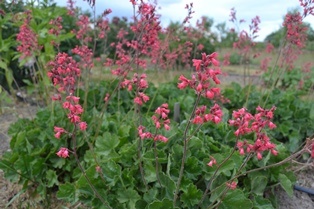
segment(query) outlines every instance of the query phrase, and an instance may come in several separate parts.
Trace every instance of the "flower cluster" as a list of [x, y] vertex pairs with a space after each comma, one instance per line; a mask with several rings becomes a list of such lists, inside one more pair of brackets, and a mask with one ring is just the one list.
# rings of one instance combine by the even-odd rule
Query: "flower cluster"
[[195, 116], [193, 120], [192, 119], [192, 123], [197, 124], [202, 124], [206, 122], [211, 121], [216, 124], [220, 122], [222, 119], [222, 111], [219, 105], [217, 104], [216, 104], [210, 108], [210, 112], [208, 113], [206, 113], [206, 111], [207, 107], [205, 106], [198, 107], [195, 112]]
[[185, 18], [183, 22], [183, 24], [188, 23], [189, 23], [189, 20], [192, 19], [192, 14], [196, 12], [194, 11], [192, 11], [193, 6], [193, 2], [189, 3], [191, 4], [186, 4], [185, 9], [189, 10], [188, 11], [188, 14]]
[[234, 190], [235, 190], [237, 186], [237, 182], [233, 181], [231, 183], [227, 182], [226, 185], [229, 189]]
[[166, 102], [159, 107], [156, 109], [155, 114], [157, 115], [152, 116], [152, 119], [155, 125], [156, 129], [160, 129], [162, 125], [163, 125], [166, 130], [170, 130], [170, 125], [169, 127], [170, 121], [168, 118], [168, 115], [170, 111], [168, 108], [168, 104]]
[[[169, 127], [170, 121], [168, 115], [170, 111], [168, 108], [168, 104], [165, 103], [156, 109], [155, 113], [156, 114], [152, 116], [152, 119], [156, 128], [156, 130], [161, 129], [161, 127], [164, 127], [165, 130], [170, 130], [170, 125]], [[167, 142], [168, 140], [168, 138], [160, 134], [153, 134], [150, 132], [144, 132], [145, 128], [144, 126], [139, 126], [138, 129], [138, 134], [141, 140], [142, 139], [147, 139], [151, 138], [155, 140], [153, 141], [158, 141]]]
[[273, 52], [273, 51], [275, 47], [272, 45], [274, 44], [272, 44], [269, 42], [268, 42], [265, 49], [266, 53], [270, 53]]
[[[148, 55], [152, 57], [160, 47], [159, 38], [158, 34], [161, 30], [160, 22], [159, 20], [160, 16], [156, 14], [156, 9], [154, 5], [141, 1], [138, 7], [138, 11], [139, 17], [135, 22], [136, 23], [129, 28], [133, 31], [137, 38], [137, 39], [127, 43], [128, 47], [134, 48], [133, 49], [138, 52], [138, 56], [142, 54], [144, 55]], [[138, 64], [142, 61], [137, 58], [136, 63]], [[145, 31], [145, 33], [142, 32]]]
[[67, 131], [61, 127], [59, 127], [55, 126], [54, 128], [55, 136], [54, 134], [55, 138], [60, 139], [61, 135], [61, 134], [66, 133], [67, 133]]
[[260, 29], [259, 27], [260, 21], [261, 23], [259, 16], [254, 17], [251, 21], [251, 25], [250, 23], [249, 28], [251, 33], [252, 39], [255, 39], [257, 37], [257, 33], [258, 33]]
[[69, 150], [67, 148], [61, 147], [60, 149], [56, 154], [60, 157], [65, 158], [69, 157]]
[[106, 18], [105, 20], [101, 19], [97, 22], [97, 27], [99, 30], [98, 38], [101, 39], [105, 38], [107, 31], [111, 30], [110, 29], [109, 24], [109, 22]]
[[146, 74], [143, 74], [139, 76], [136, 72], [131, 80], [126, 79], [120, 84], [122, 88], [127, 88], [128, 91], [132, 91], [134, 85], [135, 85], [137, 89], [136, 93], [136, 97], [134, 99], [134, 103], [135, 103], [141, 106], [149, 100], [149, 97], [145, 94], [143, 92], [144, 89], [148, 88], [148, 84], [146, 80]]
[[178, 87], [179, 89], [183, 89], [189, 86], [191, 88], [195, 90], [197, 94], [200, 94], [207, 98], [212, 99], [220, 94], [220, 89], [218, 88], [213, 88], [211, 83], [210, 80], [217, 84], [220, 84], [220, 81], [217, 76], [221, 74], [221, 70], [218, 68], [209, 68], [210, 65], [219, 66], [219, 61], [215, 58], [219, 57], [217, 53], [213, 53], [209, 55], [202, 53], [202, 59], [192, 59], [194, 68], [195, 66], [196, 73], [192, 75], [192, 77], [189, 81], [185, 76], [181, 75], [179, 78], [180, 84], [179, 82]]
[[266, 57], [260, 61], [260, 69], [265, 72], [268, 70], [269, 64], [272, 59], [271, 57]]
[[[84, 111], [82, 107], [79, 103], [80, 98], [73, 95], [75, 91], [76, 87], [76, 83], [79, 76], [80, 76], [81, 72], [76, 61], [69, 56], [65, 53], [59, 53], [56, 57], [54, 61], [50, 62], [49, 66], [53, 68], [48, 72], [48, 77], [50, 77], [54, 85], [54, 86], [58, 86], [59, 93], [64, 93], [67, 95], [62, 105], [64, 109], [68, 110], [68, 114], [67, 116], [70, 122], [72, 123], [81, 130], [85, 131], [87, 127], [87, 123], [82, 121], [80, 116]], [[59, 139], [61, 135], [68, 132], [64, 129], [60, 127], [54, 126], [55, 137]], [[57, 154], [60, 158], [61, 157], [65, 158], [69, 156], [67, 148], [61, 148]], [[62, 98], [60, 94], [52, 99], [61, 101]]]
[[73, 94], [75, 89], [75, 85], [78, 77], [80, 76], [81, 72], [76, 61], [66, 53], [58, 53], [54, 61], [49, 63], [49, 66], [53, 67], [52, 68], [48, 73], [48, 77], [51, 78], [52, 82], [53, 82], [54, 86], [59, 86], [58, 90], [60, 93], [65, 92], [69, 95], [69, 94]]
[[67, 14], [70, 16], [74, 16], [76, 11], [76, 9], [74, 7], [74, 1], [72, 0], [67, 0]]
[[63, 104], [63, 108], [69, 110], [68, 117], [71, 123], [78, 124], [80, 129], [82, 130], [86, 130], [87, 126], [85, 122], [81, 122], [80, 116], [83, 112], [83, 109], [80, 104], [78, 104], [80, 98], [79, 97], [71, 96], [71, 95], [66, 97], [66, 101]]
[[229, 120], [229, 124], [238, 128], [234, 133], [237, 137], [252, 133], [256, 133], [256, 139], [254, 144], [250, 144], [247, 140], [237, 142], [237, 147], [241, 155], [252, 152], [256, 153], [258, 160], [262, 159], [262, 152], [270, 150], [273, 155], [277, 155], [277, 151], [275, 149], [275, 144], [271, 143], [269, 137], [262, 130], [266, 128], [273, 129], [277, 127], [271, 120], [273, 117], [273, 113], [276, 108], [274, 107], [268, 110], [266, 110], [260, 107], [255, 108], [257, 112], [254, 116], [248, 112], [245, 108], [242, 108], [237, 111], [234, 111], [232, 115], [234, 119], [233, 120]]
[[238, 37], [238, 41], [234, 42], [233, 44], [233, 48], [235, 49], [239, 49], [240, 51], [239, 53], [244, 56], [248, 54], [252, 47], [253, 45], [254, 47], [254, 42], [253, 42], [251, 37], [250, 36], [247, 32], [243, 30], [243, 31], [240, 32]]
[[35, 52], [40, 49], [37, 38], [36, 34], [34, 33], [30, 27], [31, 13], [31, 11], [26, 11], [25, 14], [26, 14], [26, 18], [25, 18], [23, 23], [20, 27], [19, 33], [17, 35], [17, 41], [21, 44], [17, 47], [17, 51], [23, 54], [19, 57], [23, 60], [23, 59], [33, 57]]
[[79, 28], [79, 30], [77, 31], [72, 31], [76, 34], [76, 38], [85, 42], [90, 42], [92, 40], [90, 36], [88, 36], [87, 32], [91, 31], [90, 22], [89, 17], [85, 15], [81, 15], [79, 18], [79, 19], [76, 24]]
[[226, 53], [224, 56], [223, 65], [226, 66], [230, 65], [230, 53]]
[[303, 16], [305, 17], [309, 15], [313, 15], [314, 17], [314, 1], [312, 0], [299, 0], [300, 4], [301, 7], [302, 5], [303, 9]]
[[301, 14], [297, 12], [298, 13], [289, 13], [285, 16], [285, 20], [284, 21], [283, 26], [287, 29], [286, 40], [293, 45], [297, 46], [299, 48], [303, 48], [307, 39], [307, 27], [304, 26], [303, 21]]
[[54, 28], [52, 28], [48, 31], [49, 33], [54, 35], [57, 36], [59, 35], [62, 29], [63, 28], [61, 23], [62, 21], [62, 17], [60, 16], [55, 19], [50, 21], [49, 24]]
[[91, 69], [94, 65], [92, 58], [93, 58], [93, 54], [92, 50], [88, 48], [88, 47], [84, 45], [85, 46], [77, 46], [73, 49], [72, 50], [73, 54], [76, 54], [80, 56], [81, 58], [81, 63], [84, 69], [85, 68]]

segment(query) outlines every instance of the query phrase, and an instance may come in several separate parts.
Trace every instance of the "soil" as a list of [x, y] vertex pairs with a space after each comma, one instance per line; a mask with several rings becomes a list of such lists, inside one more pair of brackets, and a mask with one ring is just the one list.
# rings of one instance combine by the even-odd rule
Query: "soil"
[[[0, 157], [5, 151], [9, 150], [9, 144], [10, 138], [7, 133], [9, 126], [20, 118], [33, 118], [39, 108], [38, 106], [30, 105], [29, 103], [21, 102], [16, 102], [15, 104], [11, 104], [10, 107], [3, 108], [0, 117]], [[40, 201], [26, 193], [21, 195], [17, 195], [21, 188], [19, 185], [13, 184], [7, 181], [4, 177], [3, 171], [0, 169], [0, 208], [6, 208], [6, 205], [14, 198], [14, 200], [7, 208], [45, 208], [40, 203]], [[289, 197], [285, 191], [279, 186], [276, 189], [276, 193], [278, 200], [278, 208], [283, 209], [314, 209], [314, 196], [306, 193], [294, 190], [293, 196]], [[314, 189], [314, 164], [312, 162], [306, 164], [307, 166], [296, 172], [297, 180], [297, 185]], [[236, 75], [229, 75], [222, 79], [225, 83], [229, 84], [233, 81], [238, 82], [243, 84], [243, 77]], [[64, 208], [65, 205], [53, 197], [53, 203], [50, 208]], [[256, 84], [260, 83], [258, 77], [252, 77], [252, 83]], [[77, 206], [73, 207], [77, 209]]]

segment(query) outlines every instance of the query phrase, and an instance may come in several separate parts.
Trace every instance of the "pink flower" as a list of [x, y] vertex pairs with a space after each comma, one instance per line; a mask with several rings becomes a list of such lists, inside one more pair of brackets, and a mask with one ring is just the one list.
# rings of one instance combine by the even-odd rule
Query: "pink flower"
[[101, 173], [102, 171], [101, 167], [99, 165], [95, 167], [96, 172]]
[[194, 66], [196, 71], [199, 71], [201, 68], [202, 60], [195, 59], [191, 60], [193, 61], [193, 66]]
[[136, 5], [136, 0], [131, 0], [129, 1], [133, 4], [131, 5]]
[[134, 103], [135, 103], [141, 106], [142, 104], [143, 106], [143, 103], [140, 97], [135, 97], [134, 99]]
[[80, 130], [85, 131], [87, 127], [87, 123], [85, 122], [80, 122], [79, 124]]
[[61, 147], [60, 149], [56, 154], [60, 157], [65, 158], [69, 157], [69, 150], [67, 148]]
[[108, 94], [107, 92], [106, 95], [104, 99], [105, 103], [106, 102], [109, 100], [110, 96], [109, 92]]
[[58, 139], [60, 139], [62, 133], [66, 133], [66, 132], [63, 128], [55, 126], [54, 125], [54, 129], [55, 135], [54, 136]]
[[217, 164], [216, 159], [214, 157], [210, 156], [211, 160], [210, 161], [207, 165], [210, 167], [211, 167], [215, 164]]
[[204, 122], [202, 117], [201, 116], [197, 116], [193, 119], [192, 123], [195, 124], [203, 124], [203, 122]]
[[158, 135], [156, 136], [155, 136], [154, 140], [157, 141], [161, 141], [166, 143], [168, 140], [168, 138], [162, 135]]
[[179, 89], [183, 89], [187, 87], [188, 86], [190, 81], [185, 77], [186, 76], [181, 75], [180, 74], [179, 81], [181, 81], [181, 83], [178, 83], [178, 87]]
[[149, 132], [143, 132], [145, 128], [144, 126], [139, 126], [138, 129], [138, 134], [140, 138], [140, 139], [144, 140], [142, 139], [148, 138], [152, 138], [152, 134]]
[[228, 187], [232, 190], [235, 190], [237, 186], [237, 182], [233, 181], [232, 183], [227, 183], [229, 182], [226, 183], [227, 187]]
[[143, 93], [141, 92], [140, 91], [139, 95], [144, 103], [146, 103], [149, 99], [149, 97]]

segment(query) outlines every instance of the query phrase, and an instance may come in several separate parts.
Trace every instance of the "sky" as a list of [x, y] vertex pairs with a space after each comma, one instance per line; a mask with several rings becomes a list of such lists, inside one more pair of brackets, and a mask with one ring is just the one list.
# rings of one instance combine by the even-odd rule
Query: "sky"
[[[283, 18], [287, 11], [297, 8], [301, 9], [298, 0], [214, 0], [158, 0], [159, 7], [158, 12], [161, 16], [161, 22], [163, 26], [167, 26], [170, 21], [176, 22], [177, 21], [182, 22], [187, 14], [187, 10], [184, 9], [186, 4], [193, 2], [194, 13], [190, 22], [192, 25], [196, 23], [197, 19], [203, 16], [207, 16], [214, 19], [214, 26], [219, 23], [226, 22], [229, 28], [236, 27], [229, 20], [230, 9], [234, 7], [237, 12], [237, 19], [243, 19], [247, 21], [240, 25], [240, 30], [246, 29], [247, 30], [250, 23], [251, 19], [258, 15], [261, 19], [259, 37], [255, 40], [259, 41], [263, 41], [266, 36], [280, 28], [283, 22]], [[129, 0], [96, 0], [96, 13], [101, 14], [106, 9], [110, 8], [113, 12], [108, 16], [109, 18], [115, 16], [122, 17], [124, 16], [130, 18], [133, 12], [133, 8]], [[80, 0], [76, 0], [76, 5], [82, 8], [85, 10], [90, 8], [86, 1]], [[313, 29], [314, 27], [314, 16], [306, 17], [304, 21], [310, 23]], [[66, 0], [54, 0], [61, 6], [66, 6]]]

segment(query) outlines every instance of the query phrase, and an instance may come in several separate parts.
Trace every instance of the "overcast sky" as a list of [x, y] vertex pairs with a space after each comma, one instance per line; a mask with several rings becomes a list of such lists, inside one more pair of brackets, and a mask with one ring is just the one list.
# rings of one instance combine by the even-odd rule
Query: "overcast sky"
[[[250, 22], [251, 19], [257, 15], [259, 16], [261, 20], [259, 36], [256, 40], [263, 40], [267, 35], [276, 30], [281, 26], [284, 16], [288, 10], [298, 8], [299, 4], [299, 0], [214, 0], [158, 0], [158, 4], [161, 9], [157, 11], [161, 16], [162, 25], [165, 26], [171, 21], [177, 21], [182, 22], [188, 12], [184, 8], [187, 3], [193, 2], [194, 6], [194, 11], [193, 18], [190, 22], [193, 24], [202, 16], [207, 16], [214, 19], [214, 25], [225, 21], [230, 28], [234, 26], [227, 20], [229, 20], [230, 9], [234, 7], [237, 10], [237, 19], [244, 19], [248, 22], [241, 24], [241, 29], [245, 29]], [[110, 8], [114, 12], [109, 15], [109, 17], [117, 16], [122, 17], [122, 16], [131, 17], [133, 10], [132, 6], [129, 0], [96, 0], [96, 9], [98, 14], [102, 13], [105, 9]], [[84, 11], [89, 8], [88, 4], [82, 0], [76, 0], [76, 5], [83, 8]], [[305, 18], [305, 22], [309, 22], [314, 29], [314, 16]], [[64, 6], [66, 5], [66, 0], [55, 0], [59, 5]]]

